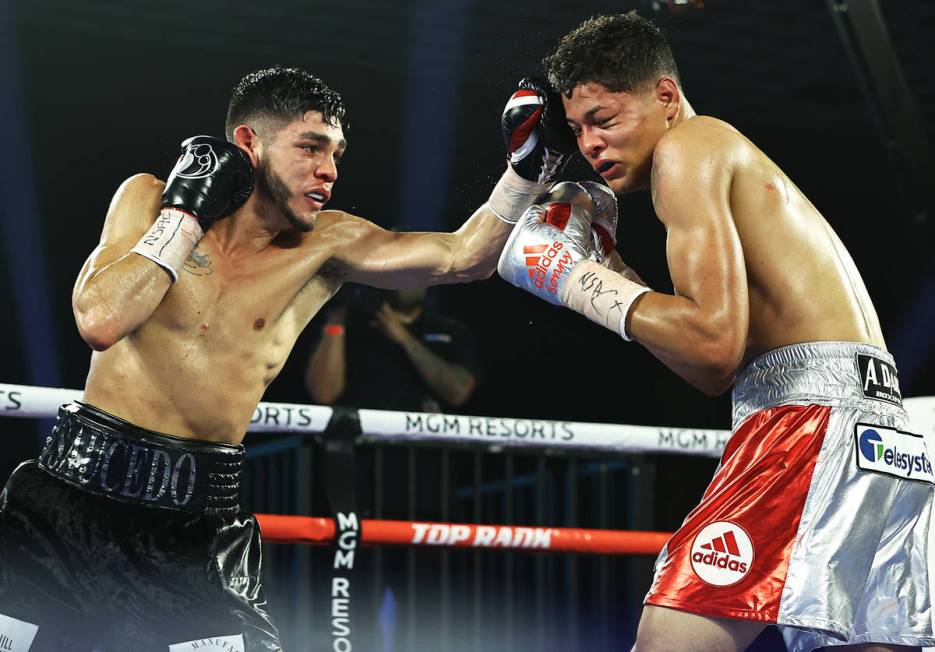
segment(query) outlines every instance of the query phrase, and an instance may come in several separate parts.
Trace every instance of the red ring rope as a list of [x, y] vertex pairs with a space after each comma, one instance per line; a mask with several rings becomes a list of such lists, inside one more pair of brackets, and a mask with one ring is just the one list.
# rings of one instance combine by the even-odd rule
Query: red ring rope
[[[637, 531], [625, 531], [546, 527], [460, 524], [362, 519], [360, 542], [365, 545], [403, 545], [507, 549], [511, 550], [571, 552], [609, 554], [657, 554], [670, 537], [672, 533]], [[256, 514], [265, 541], [275, 543], [302, 543], [316, 545], [327, 545], [335, 539], [335, 523], [333, 518], [262, 514]]]

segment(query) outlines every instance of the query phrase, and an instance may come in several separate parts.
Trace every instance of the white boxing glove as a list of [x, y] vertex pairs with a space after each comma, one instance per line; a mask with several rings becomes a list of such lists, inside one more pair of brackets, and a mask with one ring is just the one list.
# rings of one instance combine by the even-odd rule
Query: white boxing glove
[[616, 201], [612, 193], [600, 184], [563, 182], [557, 185], [536, 204], [530, 206], [518, 221], [502, 252], [497, 271], [505, 280], [553, 304], [566, 306], [630, 340], [626, 327], [627, 316], [638, 298], [651, 290], [635, 276], [631, 278], [603, 265], [615, 255]]
[[591, 217], [595, 208], [593, 201], [583, 185], [571, 182], [563, 182], [555, 185], [538, 203], [528, 207], [518, 221], [504, 247], [498, 265], [498, 274], [507, 281], [553, 304], [563, 304], [562, 298], [564, 286], [573, 269], [579, 262], [589, 260], [594, 255]]
[[615, 251], [617, 242], [616, 231], [618, 220], [618, 207], [616, 197], [611, 189], [604, 184], [592, 181], [583, 181], [579, 183], [587, 191], [594, 205], [595, 209], [592, 218], [592, 230], [594, 243], [592, 260], [606, 266], [608, 257]]

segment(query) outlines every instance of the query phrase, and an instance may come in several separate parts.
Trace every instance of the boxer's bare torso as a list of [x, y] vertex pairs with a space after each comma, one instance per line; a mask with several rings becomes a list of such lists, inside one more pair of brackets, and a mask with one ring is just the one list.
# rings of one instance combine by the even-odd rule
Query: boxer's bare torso
[[[631, 324], [642, 319], [655, 316], [655, 332], [669, 331], [655, 342], [651, 334], [643, 343], [675, 371], [709, 394], [721, 393], [731, 385], [735, 376], [757, 355], [788, 344], [815, 341], [865, 342], [886, 349], [876, 312], [853, 260], [825, 219], [775, 163], [733, 127], [712, 117], [694, 116], [669, 130], [654, 148], [650, 185], [656, 213], [667, 229], [667, 261], [677, 297], [692, 299], [706, 317], [698, 320], [705, 335], [675, 351], [669, 345], [685, 331], [676, 320], [665, 326], [665, 311], [631, 312]], [[717, 364], [704, 367], [695, 362], [697, 354], [708, 346], [717, 350]], [[657, 294], [646, 297], [651, 308]]]
[[[263, 392], [280, 371], [300, 332], [346, 279], [384, 287], [464, 281], [489, 276], [509, 228], [482, 208], [462, 230], [480, 235], [472, 242], [485, 248], [461, 260], [485, 260], [482, 271], [452, 268], [450, 254], [455, 234], [403, 234], [386, 232], [366, 221], [339, 211], [321, 211], [309, 233], [286, 229], [271, 239], [229, 236], [237, 229], [223, 220], [208, 231], [186, 263], [178, 282], [172, 285], [147, 319], [108, 348], [93, 353], [83, 400], [142, 427], [177, 436], [239, 444]], [[163, 183], [149, 175], [137, 175], [120, 187], [107, 217], [101, 246], [92, 254], [79, 276], [75, 290], [76, 301], [102, 301], [84, 289], [93, 273], [109, 263], [149, 266], [150, 262], [128, 251], [152, 223], [158, 213]], [[153, 283], [168, 283], [168, 274], [152, 265]]]
[[706, 148], [730, 176], [729, 202], [730, 214], [740, 240], [748, 290], [749, 318], [747, 345], [741, 367], [753, 357], [768, 350], [792, 343], [812, 341], [839, 341], [862, 342], [886, 348], [876, 313], [861, 277], [851, 257], [825, 219], [775, 163], [730, 125], [714, 118], [698, 116], [677, 127], [684, 132], [685, 140]]
[[[674, 79], [665, 76], [656, 84], [631, 92], [614, 92], [595, 82], [582, 83], [563, 99], [567, 118], [583, 156], [618, 195], [649, 187], [656, 213], [667, 229], [666, 256], [675, 293], [653, 292], [638, 297], [627, 315], [627, 332], [679, 375], [707, 393], [718, 394], [728, 389], [737, 373], [756, 355], [787, 344], [811, 341], [850, 341], [885, 346], [879, 323], [863, 282], [849, 254], [820, 213], [778, 167], [738, 131], [723, 121], [695, 114]], [[621, 222], [621, 238], [626, 238], [626, 215]]]
[[[243, 433], [262, 394], [281, 369], [301, 330], [340, 286], [340, 281], [320, 270], [338, 244], [330, 231], [342, 214], [332, 211], [320, 213], [315, 229], [307, 234], [287, 230], [262, 251], [224, 251], [210, 229], [199, 243], [181, 275], [146, 322], [107, 350], [94, 352], [85, 391], [85, 401], [146, 428], [172, 434], [233, 443]], [[142, 210], [137, 213], [136, 238], [142, 235], [156, 216], [163, 184], [151, 177], [142, 176], [129, 182], [141, 187], [132, 190]]]

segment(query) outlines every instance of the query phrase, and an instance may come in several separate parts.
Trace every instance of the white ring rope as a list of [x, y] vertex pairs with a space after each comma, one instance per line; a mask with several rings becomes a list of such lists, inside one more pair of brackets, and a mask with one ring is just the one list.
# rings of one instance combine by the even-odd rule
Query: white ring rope
[[[359, 409], [358, 414], [362, 431], [361, 440], [376, 443], [389, 441], [427, 442], [495, 447], [540, 447], [556, 449], [589, 449], [622, 453], [642, 453], [657, 452], [719, 457], [730, 434], [728, 430], [701, 429], [560, 421]], [[324, 432], [335, 410], [329, 407], [314, 405], [262, 402], [256, 407], [248, 432], [320, 433]], [[61, 404], [82, 399], [82, 391], [0, 383], [0, 416], [38, 418], [54, 417]], [[935, 396], [904, 399], [914, 430], [935, 438]]]

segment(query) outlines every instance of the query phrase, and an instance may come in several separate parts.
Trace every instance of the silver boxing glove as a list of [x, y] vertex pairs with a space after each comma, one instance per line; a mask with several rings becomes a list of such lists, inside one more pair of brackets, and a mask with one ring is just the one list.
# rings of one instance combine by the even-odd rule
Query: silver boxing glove
[[616, 249], [616, 231], [618, 219], [618, 207], [616, 197], [611, 189], [604, 184], [592, 181], [583, 181], [579, 183], [587, 191], [595, 206], [595, 211], [592, 218], [592, 228], [594, 245], [591, 259], [603, 265], [607, 257]]
[[504, 247], [498, 263], [498, 274], [508, 282], [556, 305], [562, 305], [562, 289], [573, 267], [580, 261], [594, 258], [594, 242], [591, 220], [597, 209], [594, 199], [583, 185], [571, 182], [563, 182], [556, 185], [525, 211], [518, 221]]

